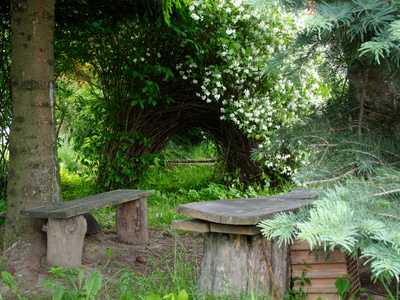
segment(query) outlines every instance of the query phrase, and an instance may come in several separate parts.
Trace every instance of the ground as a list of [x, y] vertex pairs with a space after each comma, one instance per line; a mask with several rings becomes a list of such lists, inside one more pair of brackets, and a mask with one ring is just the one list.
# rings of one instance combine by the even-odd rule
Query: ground
[[[178, 234], [175, 232], [165, 229], [166, 230], [149, 230], [149, 245], [143, 246], [126, 245], [117, 242], [116, 232], [111, 231], [107, 231], [96, 234], [90, 234], [85, 237], [82, 265], [87, 275], [96, 270], [101, 270], [104, 281], [111, 277], [119, 270], [123, 268], [129, 268], [136, 274], [143, 274], [143, 276], [157, 270], [174, 269], [175, 253], [179, 256], [183, 256], [196, 265], [200, 264], [202, 256], [202, 250], [203, 238], [202, 234], [181, 232]], [[29, 289], [33, 291], [26, 296], [30, 299], [29, 295], [41, 295], [45, 293], [44, 288], [40, 283], [41, 280], [47, 279], [52, 275], [48, 273], [50, 267], [43, 263], [41, 268], [38, 271], [37, 277], [33, 280], [26, 280], [28, 275], [22, 275], [22, 280], [19, 280], [18, 286], [21, 286], [21, 290]], [[22, 249], [19, 249], [18, 261], [6, 261], [6, 270], [12, 273], [20, 273], [17, 269], [22, 261], [22, 264], [31, 256]], [[0, 288], [0, 290], [5, 299], [12, 299], [7, 287], [4, 283]], [[110, 257], [110, 249], [112, 250]]]
[[[186, 257], [193, 263], [199, 265], [201, 261], [202, 255], [203, 236], [199, 233], [192, 233], [182, 232], [178, 233], [165, 229], [167, 230], [150, 230], [149, 234], [150, 242], [148, 246], [138, 246], [126, 245], [116, 242], [116, 232], [108, 231], [91, 235], [87, 235], [85, 241], [83, 259], [83, 267], [85, 270], [85, 274], [89, 274], [95, 270], [101, 270], [105, 281], [109, 278], [118, 270], [125, 267], [132, 269], [137, 274], [142, 274], [145, 276], [155, 270], [164, 270], [169, 267], [171, 271], [174, 267], [174, 262], [175, 254], [178, 253]], [[360, 272], [360, 276], [362, 287], [366, 288], [367, 292], [361, 293], [360, 298], [366, 299], [368, 295], [378, 295], [382, 296], [386, 293], [382, 286], [378, 285], [373, 285], [370, 279], [370, 272], [365, 268], [361, 266]], [[44, 293], [44, 287], [38, 282], [51, 276], [48, 272], [50, 267], [42, 263], [42, 268], [38, 269], [37, 283], [30, 283], [26, 285], [26, 280], [20, 281], [20, 286], [28, 286], [28, 289], [35, 290], [34, 294], [36, 295]], [[1, 290], [5, 299], [12, 299], [5, 285], [2, 285]], [[12, 266], [8, 271], [13, 272]], [[111, 257], [109, 257], [110, 253], [110, 249], [112, 249]], [[23, 261], [24, 257], [19, 257]]]

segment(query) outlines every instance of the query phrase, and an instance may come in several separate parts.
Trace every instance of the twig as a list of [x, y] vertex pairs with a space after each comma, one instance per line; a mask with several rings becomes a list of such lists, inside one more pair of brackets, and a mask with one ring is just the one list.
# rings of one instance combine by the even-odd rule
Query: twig
[[388, 214], [382, 213], [377, 213], [377, 215], [379, 215], [387, 217], [393, 218], [399, 221], [400, 221], [400, 218], [396, 216]]
[[318, 183], [322, 183], [334, 181], [341, 179], [346, 176], [351, 174], [358, 170], [360, 168], [356, 168], [354, 169], [349, 171], [341, 175], [334, 178], [323, 180], [321, 180], [309, 182], [304, 183], [307, 185], [310, 185]]

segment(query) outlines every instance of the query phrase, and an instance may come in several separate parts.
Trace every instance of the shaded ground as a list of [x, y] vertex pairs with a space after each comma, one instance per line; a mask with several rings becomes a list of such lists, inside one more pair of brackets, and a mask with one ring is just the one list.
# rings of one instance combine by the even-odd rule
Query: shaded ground
[[[203, 238], [202, 234], [192, 233], [182, 233], [177, 234], [167, 230], [150, 230], [149, 235], [150, 242], [148, 246], [136, 246], [117, 243], [116, 232], [104, 232], [86, 236], [84, 246], [83, 257], [82, 261], [86, 276], [96, 270], [101, 270], [103, 277], [103, 282], [115, 275], [114, 274], [122, 269], [130, 268], [136, 274], [141, 274], [145, 276], [155, 271], [167, 272], [174, 269], [175, 258], [188, 260], [195, 265], [199, 266], [202, 256], [202, 252]], [[40, 282], [42, 280], [47, 279], [52, 275], [48, 273], [50, 267], [43, 263], [43, 267], [39, 271], [36, 284], [23, 279], [19, 281], [18, 285], [20, 288], [29, 299], [38, 299], [39, 295], [46, 295], [44, 288]], [[11, 296], [16, 294], [10, 292], [4, 283], [0, 288], [4, 299], [17, 299]], [[15, 268], [10, 261], [5, 261], [6, 265], [6, 270], [13, 274]], [[112, 250], [111, 257], [109, 258], [111, 248]], [[21, 260], [25, 259], [21, 256]]]
[[[148, 246], [134, 246], [122, 244], [117, 242], [115, 232], [103, 232], [99, 234], [91, 235], [86, 236], [84, 245], [83, 266], [86, 275], [96, 270], [101, 270], [104, 280], [110, 279], [117, 271], [123, 268], [130, 268], [134, 273], [146, 275], [158, 270], [173, 269], [175, 258], [178, 256], [188, 260], [198, 266], [201, 262], [203, 247], [203, 238], [202, 234], [181, 232], [178, 234], [165, 230], [150, 230], [149, 234], [150, 242]], [[383, 286], [379, 284], [372, 284], [370, 277], [370, 272], [360, 264], [360, 276], [362, 287], [367, 289], [367, 292], [360, 293], [359, 298], [366, 299], [368, 295], [378, 295], [383, 296], [387, 294]], [[26, 295], [30, 299], [38, 299], [38, 295], [45, 295], [44, 288], [40, 283], [33, 283], [25, 282], [20, 285], [22, 291], [35, 290]], [[49, 267], [44, 264], [42, 269], [39, 270], [38, 281], [49, 278], [50, 274], [48, 273]], [[14, 299], [9, 292], [5, 285], [1, 285], [1, 289], [4, 299]], [[111, 259], [109, 260], [110, 249], [112, 249]], [[392, 284], [392, 289], [395, 290], [395, 284]], [[378, 296], [373, 299], [380, 299]]]

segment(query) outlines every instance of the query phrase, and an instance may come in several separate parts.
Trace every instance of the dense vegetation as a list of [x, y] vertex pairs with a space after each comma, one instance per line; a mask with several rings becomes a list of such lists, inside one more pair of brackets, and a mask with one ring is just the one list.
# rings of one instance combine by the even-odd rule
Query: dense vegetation
[[[256, 1], [251, 5], [236, 1], [193, 1], [188, 5], [177, 4], [168, 16], [167, 25], [155, 0], [148, 6], [108, 6], [87, 1], [60, 1], [56, 29], [57, 91], [58, 95], [57, 128], [64, 200], [71, 200], [97, 191], [121, 188], [156, 189], [155, 195], [149, 199], [149, 221], [153, 228], [168, 226], [175, 217], [174, 210], [181, 203], [205, 200], [256, 196], [271, 193], [268, 188], [279, 186], [282, 192], [293, 183], [327, 189], [314, 205], [298, 214], [283, 214], [261, 224], [265, 235], [289, 244], [294, 238], [307, 239], [312, 246], [320, 244], [327, 248], [342, 246], [343, 251], [366, 258], [376, 277], [383, 281], [399, 280], [400, 269], [399, 204], [400, 189], [399, 104], [400, 3], [362, 0], [325, 3], [281, 1], [301, 15], [308, 8], [309, 19], [305, 23], [276, 3]], [[11, 117], [8, 72], [10, 61], [8, 15], [4, 13], [0, 29], [2, 36], [0, 120], [0, 213], [4, 212], [8, 156], [8, 129]], [[182, 140], [196, 139], [201, 153], [207, 157], [218, 157], [219, 161], [214, 167], [166, 169], [166, 159], [188, 157], [170, 153], [183, 143], [177, 141], [189, 129], [193, 131]], [[113, 208], [99, 211], [96, 215], [105, 228], [112, 228]], [[192, 150], [189, 157], [196, 158]]]
[[[400, 282], [400, 233], [399, 229], [400, 165], [399, 130], [400, 126], [399, 85], [399, 66], [400, 24], [397, 18], [400, 11], [400, 2], [362, 1], [335, 1], [331, 3], [314, 4], [290, 2], [297, 8], [315, 9], [315, 13], [308, 21], [307, 31], [298, 39], [298, 43], [310, 45], [309, 56], [317, 47], [326, 47], [329, 54], [324, 66], [342, 72], [341, 92], [336, 92], [327, 104], [295, 128], [285, 129], [278, 133], [279, 143], [264, 152], [275, 152], [283, 146], [298, 151], [310, 151], [309, 162], [295, 176], [298, 183], [310, 186], [324, 187], [326, 191], [311, 207], [298, 214], [283, 214], [262, 223], [264, 234], [269, 237], [279, 237], [280, 242], [290, 243], [297, 238], [308, 241], [312, 247], [319, 245], [332, 249], [337, 246], [353, 256], [365, 258], [372, 269], [374, 277], [386, 284], [392, 280]], [[337, 76], [328, 71], [332, 80]]]

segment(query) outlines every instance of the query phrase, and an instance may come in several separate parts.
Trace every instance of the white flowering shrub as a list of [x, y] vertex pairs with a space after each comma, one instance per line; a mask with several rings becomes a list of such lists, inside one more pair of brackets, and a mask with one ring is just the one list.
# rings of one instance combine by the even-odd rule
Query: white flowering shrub
[[[201, 90], [196, 94], [206, 103], [221, 102], [222, 120], [234, 122], [250, 137], [258, 140], [260, 149], [269, 148], [275, 131], [281, 127], [295, 124], [317, 106], [323, 103], [329, 91], [327, 86], [318, 75], [317, 68], [320, 61], [310, 61], [296, 70], [296, 74], [286, 74], [286, 68], [291, 67], [303, 52], [301, 48], [297, 53], [286, 54], [298, 32], [302, 27], [300, 20], [293, 15], [289, 15], [273, 2], [263, 8], [247, 6], [240, 0], [230, 0], [226, 1], [193, 1], [189, 8], [191, 16], [206, 37], [207, 44], [200, 50], [201, 54], [207, 53], [215, 58], [215, 63], [204, 65], [199, 79], [198, 66], [192, 57], [176, 66], [183, 78], [197, 85], [201, 82]], [[293, 161], [306, 163], [307, 153], [303, 152], [292, 157], [293, 153], [277, 153], [268, 156], [264, 155], [264, 165], [287, 175], [292, 174]], [[283, 59], [274, 64], [270, 61], [277, 55], [284, 55]], [[292, 163], [286, 163], [290, 159]]]
[[[230, 159], [229, 171], [238, 168], [256, 178], [264, 169], [269, 177], [275, 174], [287, 176], [293, 174], [293, 165], [304, 160], [304, 155], [282, 151], [263, 156], [262, 165], [251, 161], [248, 149], [258, 147], [262, 149], [270, 147], [274, 132], [281, 127], [294, 124], [321, 102], [329, 91], [315, 71], [319, 61], [315, 61], [296, 69], [295, 73], [287, 75], [287, 70], [302, 53], [301, 49], [292, 54], [287, 54], [301, 24], [295, 17], [287, 14], [274, 3], [262, 8], [254, 8], [237, 0], [192, 1], [190, 5], [176, 10], [171, 16], [170, 27], [147, 16], [138, 16], [123, 23], [102, 27], [99, 23], [89, 24], [93, 29], [84, 31], [60, 31], [58, 35], [65, 34], [61, 58], [71, 61], [71, 57], [80, 62], [78, 74], [86, 72], [83, 78], [95, 75], [98, 82], [96, 91], [101, 91], [95, 106], [90, 108], [94, 114], [92, 123], [85, 127], [94, 128], [89, 136], [80, 137], [94, 161], [98, 156], [100, 173], [99, 181], [108, 188], [130, 187], [140, 178], [146, 168], [163, 148], [168, 139], [177, 134], [182, 126], [196, 126], [211, 131], [209, 126], [214, 126], [220, 135], [213, 138], [221, 140], [221, 133], [235, 135], [236, 148], [226, 152], [242, 152]], [[70, 34], [77, 34], [75, 41], [88, 41], [72, 43]], [[276, 56], [281, 56], [281, 60], [272, 61]], [[91, 79], [88, 84], [92, 87], [95, 80]]]

